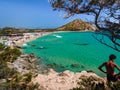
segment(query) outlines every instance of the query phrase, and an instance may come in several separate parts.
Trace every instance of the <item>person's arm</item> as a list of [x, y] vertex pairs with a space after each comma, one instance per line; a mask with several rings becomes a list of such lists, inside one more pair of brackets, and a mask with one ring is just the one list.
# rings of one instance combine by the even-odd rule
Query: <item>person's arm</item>
[[116, 64], [115, 63], [115, 67], [120, 71], [120, 67]]
[[106, 65], [105, 64], [105, 63], [104, 63], [97, 68], [104, 73], [107, 73], [101, 68]]

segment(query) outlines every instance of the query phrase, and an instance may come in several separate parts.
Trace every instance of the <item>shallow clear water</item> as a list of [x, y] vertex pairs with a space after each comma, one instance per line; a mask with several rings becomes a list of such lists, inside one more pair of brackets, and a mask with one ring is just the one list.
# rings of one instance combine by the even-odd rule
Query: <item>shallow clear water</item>
[[[50, 67], [51, 67], [55, 70], [59, 72], [66, 70], [70, 70], [76, 72], [82, 71], [83, 70], [87, 70], [87, 71], [91, 70], [98, 74], [98, 75], [102, 76], [104, 75], [103, 73], [99, 71], [97, 67], [101, 64], [106, 61], [108, 61], [108, 58], [110, 54], [114, 54], [118, 57], [117, 58], [115, 62], [120, 65], [120, 52], [118, 52], [103, 44], [102, 44], [98, 41], [92, 36], [95, 33], [91, 32], [63, 32], [59, 33], [56, 33], [50, 34], [46, 36], [41, 37], [33, 41], [26, 43], [28, 44], [27, 48], [22, 51], [25, 53], [33, 53], [37, 56], [35, 57], [42, 57], [42, 64], [47, 66]], [[106, 37], [105, 40], [108, 44], [112, 44]]]

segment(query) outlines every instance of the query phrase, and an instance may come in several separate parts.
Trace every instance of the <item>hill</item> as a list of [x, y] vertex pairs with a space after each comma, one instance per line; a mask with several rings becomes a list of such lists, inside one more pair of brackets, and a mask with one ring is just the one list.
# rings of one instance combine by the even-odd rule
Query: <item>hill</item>
[[84, 31], [82, 30], [89, 31], [95, 31], [97, 28], [90, 24], [81, 20], [78, 19], [74, 20], [71, 22], [56, 29], [59, 31]]

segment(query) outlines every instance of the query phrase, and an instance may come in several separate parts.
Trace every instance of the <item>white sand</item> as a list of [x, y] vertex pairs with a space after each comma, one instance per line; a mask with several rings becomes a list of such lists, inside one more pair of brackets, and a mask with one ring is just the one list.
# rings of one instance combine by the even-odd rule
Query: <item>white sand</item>
[[[28, 36], [30, 37], [26, 39], [25, 37], [21, 37], [23, 38], [18, 40], [19, 41], [14, 41], [17, 47], [18, 46], [22, 46], [24, 43], [29, 42], [38, 38], [52, 33], [53, 32], [39, 32], [41, 33], [37, 33], [39, 34], [35, 36]], [[12, 43], [10, 47], [14, 47], [14, 45]], [[19, 37], [14, 37], [17, 38]], [[11, 40], [12, 42], [12, 39]]]

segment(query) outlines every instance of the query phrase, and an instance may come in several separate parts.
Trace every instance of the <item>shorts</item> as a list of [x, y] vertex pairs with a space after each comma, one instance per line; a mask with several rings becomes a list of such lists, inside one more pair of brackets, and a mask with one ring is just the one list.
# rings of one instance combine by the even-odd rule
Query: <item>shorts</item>
[[109, 81], [113, 81], [114, 82], [118, 80], [119, 79], [115, 76], [117, 75], [107, 75], [107, 80]]

